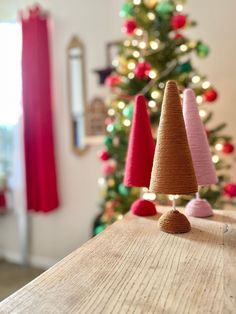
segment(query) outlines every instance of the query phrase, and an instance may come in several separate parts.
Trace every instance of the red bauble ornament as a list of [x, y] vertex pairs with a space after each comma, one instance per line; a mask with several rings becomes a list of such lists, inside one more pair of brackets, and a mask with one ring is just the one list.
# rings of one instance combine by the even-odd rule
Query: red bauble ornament
[[203, 95], [205, 101], [209, 102], [213, 102], [217, 99], [218, 95], [217, 91], [213, 89], [209, 89], [205, 91]]
[[182, 34], [177, 32], [176, 34], [175, 32], [175, 39], [183, 39], [184, 37]]
[[153, 216], [157, 214], [156, 208], [154, 203], [148, 200], [142, 199], [138, 199], [132, 204], [131, 208], [131, 212], [135, 215], [140, 216]]
[[225, 154], [231, 154], [234, 150], [234, 145], [230, 143], [225, 143], [224, 145], [223, 143], [222, 152]]
[[105, 81], [106, 86], [110, 87], [114, 87], [120, 84], [121, 83], [121, 79], [120, 76], [116, 75], [111, 75], [107, 77]]
[[144, 79], [148, 78], [148, 75], [151, 69], [151, 65], [147, 62], [141, 62], [143, 63], [138, 63], [135, 68], [135, 71], [134, 72], [136, 77], [140, 79]]
[[185, 26], [187, 19], [185, 15], [179, 14], [177, 14], [173, 16], [171, 20], [171, 24], [173, 29], [179, 29]]
[[129, 20], [126, 20], [123, 26], [123, 30], [129, 35], [132, 35], [136, 29], [137, 28], [137, 24], [135, 20], [131, 19], [127, 19]]
[[105, 161], [109, 159], [110, 157], [109, 153], [105, 150], [101, 150], [99, 154], [99, 158], [103, 161]]
[[225, 185], [224, 190], [224, 194], [229, 197], [231, 198], [236, 197], [236, 184], [232, 183], [229, 183]]

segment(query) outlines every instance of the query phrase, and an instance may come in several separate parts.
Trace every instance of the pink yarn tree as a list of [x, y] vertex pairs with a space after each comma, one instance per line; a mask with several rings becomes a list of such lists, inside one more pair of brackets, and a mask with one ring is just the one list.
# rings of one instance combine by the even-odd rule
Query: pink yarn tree
[[[130, 187], [149, 187], [152, 167], [155, 148], [155, 145], [151, 130], [150, 122], [147, 110], [147, 104], [146, 100], [144, 96], [140, 94], [136, 96], [135, 100], [134, 111], [130, 135], [127, 155], [126, 162], [124, 180], [124, 185]], [[141, 216], [151, 216], [156, 214], [155, 205], [151, 202], [147, 200], [140, 198], [133, 203], [131, 207], [131, 211], [136, 215]]]
[[[194, 93], [192, 89], [187, 89], [184, 91], [183, 102], [183, 112], [188, 141], [192, 157], [195, 172], [197, 181], [199, 187], [214, 184], [218, 181], [216, 174], [215, 168], [212, 161], [210, 150], [205, 130], [198, 111], [198, 107], [196, 102], [196, 98]], [[190, 216], [201, 217], [207, 217], [213, 215], [212, 209], [209, 203], [205, 199], [201, 199], [198, 192], [196, 195], [196, 199], [194, 199], [188, 203], [185, 209], [185, 213]]]

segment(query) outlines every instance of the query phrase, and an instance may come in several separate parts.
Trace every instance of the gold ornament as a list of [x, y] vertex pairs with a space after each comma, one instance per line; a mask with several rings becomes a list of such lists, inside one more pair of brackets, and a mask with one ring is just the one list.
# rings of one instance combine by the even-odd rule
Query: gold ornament
[[154, 8], [157, 4], [158, 0], [144, 0], [144, 3], [146, 7], [150, 9]]
[[126, 59], [123, 57], [119, 57], [118, 59], [118, 63], [117, 70], [119, 73], [123, 75], [127, 75], [128, 73], [129, 72], [127, 59]]

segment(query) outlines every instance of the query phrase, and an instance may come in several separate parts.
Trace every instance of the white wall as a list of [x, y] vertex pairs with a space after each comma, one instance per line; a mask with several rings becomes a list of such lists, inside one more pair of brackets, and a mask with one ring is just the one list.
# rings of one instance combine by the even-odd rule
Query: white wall
[[[52, 13], [54, 27], [52, 36], [55, 100], [55, 125], [60, 191], [62, 206], [58, 211], [48, 215], [34, 214], [30, 216], [31, 234], [31, 252], [34, 261], [44, 264], [60, 259], [87, 240], [90, 235], [92, 221], [98, 210], [98, 205], [99, 198], [97, 186], [97, 179], [100, 174], [100, 164], [96, 157], [97, 147], [92, 147], [89, 152], [82, 157], [74, 156], [70, 149], [69, 138], [69, 124], [66, 81], [66, 66], [65, 51], [70, 37], [74, 34], [79, 35], [86, 47], [87, 79], [88, 99], [97, 94], [101, 94], [105, 92], [97, 86], [95, 74], [90, 73], [92, 69], [101, 67], [105, 65], [105, 45], [107, 41], [122, 38], [120, 31], [121, 21], [118, 15], [122, 0], [101, 0], [97, 1], [91, 0], [82, 1], [75, 0], [65, 1], [42, 0], [38, 2]], [[227, 131], [236, 137], [235, 110], [236, 90], [234, 86], [236, 67], [234, 60], [234, 52], [236, 48], [236, 42], [234, 38], [234, 33], [236, 29], [236, 22], [233, 15], [236, 10], [236, 1], [228, 0], [226, 5], [220, 0], [189, 0], [187, 12], [200, 23], [191, 33], [193, 37], [205, 40], [210, 46], [212, 50], [210, 57], [204, 60], [196, 61], [202, 72], [207, 74], [219, 91], [221, 97], [217, 103], [211, 105], [215, 113], [214, 122], [228, 121]], [[17, 252], [17, 224], [12, 214], [0, 220], [0, 247], [11, 252], [12, 256]], [[18, 7], [23, 7], [34, 2], [30, 0], [14, 0]]]

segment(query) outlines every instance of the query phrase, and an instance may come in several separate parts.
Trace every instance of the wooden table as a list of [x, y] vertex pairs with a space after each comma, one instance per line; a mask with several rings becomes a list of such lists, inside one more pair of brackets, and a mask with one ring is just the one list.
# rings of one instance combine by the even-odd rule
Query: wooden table
[[[175, 235], [166, 234], [159, 231], [157, 221], [159, 216], [148, 218], [140, 218], [129, 214], [121, 221], [114, 224], [98, 236], [91, 240], [30, 283], [0, 303], [0, 313], [43, 313], [140, 313], [199, 313], [236, 313], [236, 210], [229, 209], [222, 211], [215, 211], [215, 217], [205, 219], [191, 218], [192, 230], [189, 234]], [[159, 208], [162, 212], [167, 209]]]

